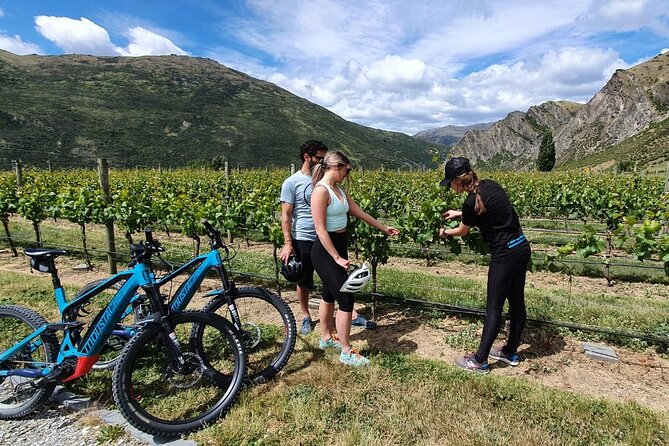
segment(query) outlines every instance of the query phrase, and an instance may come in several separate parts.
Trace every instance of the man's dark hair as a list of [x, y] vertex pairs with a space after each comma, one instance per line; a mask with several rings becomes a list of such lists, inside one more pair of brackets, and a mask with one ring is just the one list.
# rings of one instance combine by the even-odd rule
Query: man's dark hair
[[321, 141], [317, 140], [307, 140], [301, 145], [300, 150], [300, 154], [299, 156], [301, 161], [304, 162], [304, 158], [303, 156], [306, 152], [310, 156], [315, 156], [317, 151], [328, 151], [328, 147]]

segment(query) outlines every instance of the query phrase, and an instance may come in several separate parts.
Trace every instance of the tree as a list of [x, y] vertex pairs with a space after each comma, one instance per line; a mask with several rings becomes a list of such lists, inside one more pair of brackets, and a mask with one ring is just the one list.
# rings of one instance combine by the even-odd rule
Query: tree
[[539, 171], [546, 172], [550, 172], [553, 168], [555, 164], [555, 146], [552, 135], [551, 131], [546, 131], [543, 136], [541, 144], [539, 150], [539, 154], [537, 160], [537, 167]]

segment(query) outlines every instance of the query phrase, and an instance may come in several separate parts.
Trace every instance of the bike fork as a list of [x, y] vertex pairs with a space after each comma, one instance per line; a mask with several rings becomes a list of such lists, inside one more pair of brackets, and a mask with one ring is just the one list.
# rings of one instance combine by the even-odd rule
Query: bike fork
[[162, 325], [168, 351], [171, 359], [172, 365], [175, 371], [181, 371], [185, 365], [185, 361], [183, 352], [181, 346], [172, 326], [167, 320], [163, 320]]

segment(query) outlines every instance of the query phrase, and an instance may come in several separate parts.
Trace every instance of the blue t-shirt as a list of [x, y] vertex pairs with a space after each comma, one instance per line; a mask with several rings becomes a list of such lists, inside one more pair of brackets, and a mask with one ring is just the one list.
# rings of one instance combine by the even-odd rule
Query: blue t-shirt
[[293, 239], [307, 241], [315, 241], [316, 235], [311, 211], [310, 202], [312, 190], [312, 176], [304, 174], [300, 169], [284, 181], [282, 185], [281, 192], [280, 201], [293, 205], [292, 220], [292, 226], [291, 231]]

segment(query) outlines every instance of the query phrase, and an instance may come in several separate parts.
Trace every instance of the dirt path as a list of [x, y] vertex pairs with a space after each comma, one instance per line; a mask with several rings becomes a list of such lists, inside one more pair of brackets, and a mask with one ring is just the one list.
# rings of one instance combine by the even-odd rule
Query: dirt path
[[[523, 336], [523, 343], [519, 350], [524, 359], [518, 367], [511, 367], [491, 360], [492, 372], [499, 375], [519, 377], [549, 387], [619, 401], [634, 401], [642, 406], [669, 413], [669, 358], [652, 350], [640, 351], [615, 347], [620, 362], [615, 364], [589, 359], [583, 353], [582, 343], [546, 330], [528, 327]], [[353, 327], [352, 338], [357, 347], [374, 351], [412, 353], [425, 358], [440, 360], [452, 365], [456, 357], [463, 354], [464, 348], [453, 348], [453, 339], [466, 338], [477, 339], [480, 333], [470, 333], [472, 325], [455, 317], [437, 317], [393, 309], [384, 309], [377, 312], [378, 327], [372, 331]], [[528, 275], [528, 286], [555, 288], [574, 287], [579, 290], [640, 296], [652, 294], [656, 298], [669, 298], [669, 287], [658, 285], [620, 284], [613, 288], [606, 287], [604, 279], [577, 278], [570, 284], [562, 275], [547, 273], [533, 273]], [[428, 268], [420, 260], [404, 259], [392, 259], [391, 267], [413, 269], [418, 267], [437, 273], [484, 279], [486, 268], [481, 266], [444, 264]], [[91, 272], [73, 271], [70, 259], [59, 259], [59, 270], [63, 283], [79, 286], [106, 275], [104, 268]], [[0, 269], [29, 274], [26, 258], [22, 257], [16, 259], [3, 252], [0, 256]], [[301, 319], [294, 291], [284, 291], [283, 296], [291, 305], [299, 325]], [[318, 334], [310, 334], [307, 339], [315, 343]], [[205, 283], [204, 289], [214, 287], [215, 283]], [[265, 250], [263, 246], [254, 246], [250, 249]], [[317, 309], [311, 309], [312, 316], [317, 316]], [[194, 305], [201, 305], [202, 301], [195, 300]], [[363, 309], [368, 315], [370, 309]], [[504, 338], [501, 334], [498, 343]]]
[[[519, 377], [549, 387], [587, 395], [621, 401], [634, 401], [643, 406], [669, 413], [669, 359], [650, 350], [638, 352], [618, 347], [614, 349], [620, 361], [616, 364], [589, 359], [584, 353], [581, 342], [528, 326], [523, 336], [524, 341], [518, 350], [524, 359], [518, 367], [512, 367], [500, 362], [490, 361], [492, 372], [499, 375]], [[471, 325], [456, 317], [438, 318], [398, 311], [378, 311], [376, 320], [379, 326], [371, 331], [353, 326], [351, 338], [356, 347], [373, 351], [412, 353], [424, 358], [442, 360], [449, 364], [454, 364], [455, 359], [465, 352], [464, 348], [453, 348], [447, 340], [449, 336], [456, 339], [460, 336], [479, 338], [480, 330], [476, 333], [464, 333]], [[283, 297], [290, 302], [299, 324], [299, 308], [294, 292], [283, 292]], [[318, 338], [315, 333], [308, 338], [313, 342]], [[499, 334], [498, 343], [502, 343], [505, 335]], [[317, 316], [317, 309], [312, 309], [312, 317]], [[369, 308], [363, 308], [363, 312], [369, 315]]]

